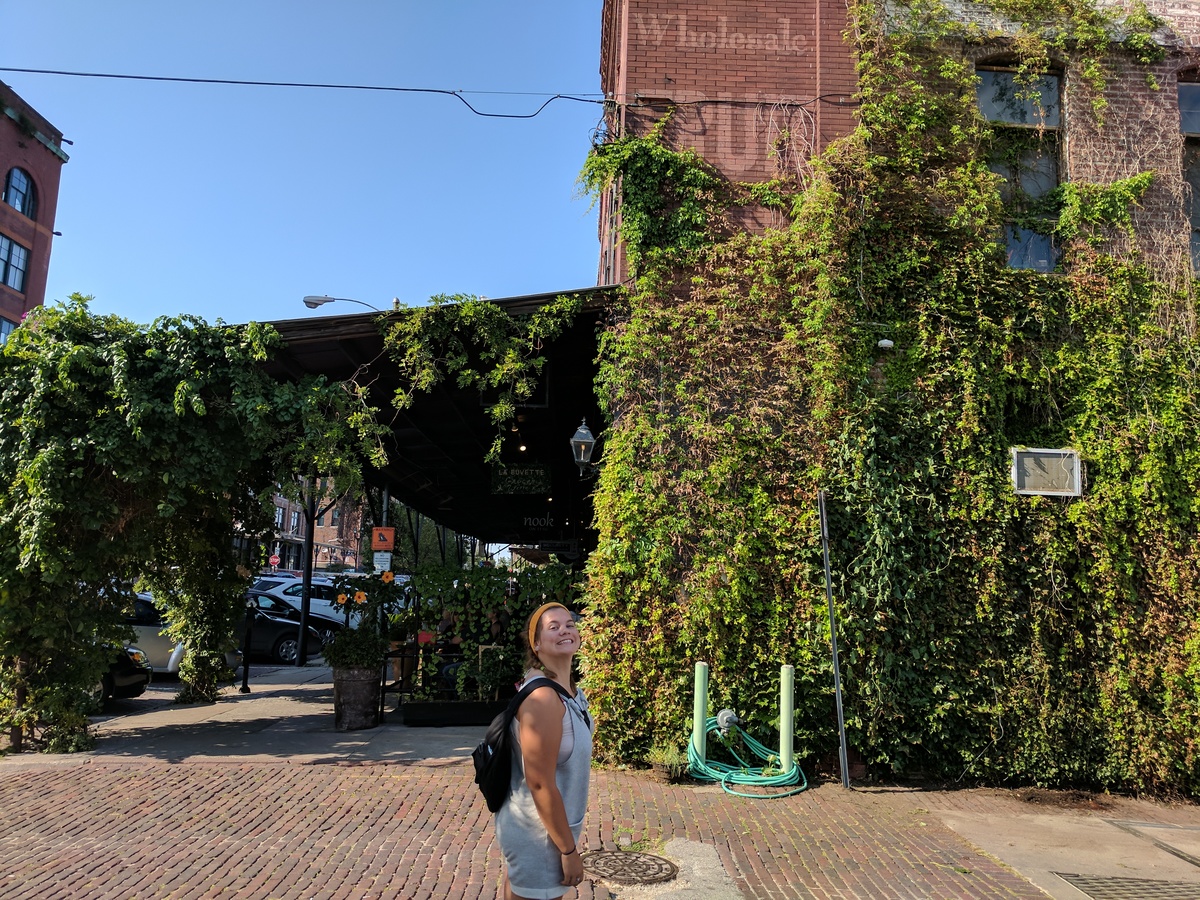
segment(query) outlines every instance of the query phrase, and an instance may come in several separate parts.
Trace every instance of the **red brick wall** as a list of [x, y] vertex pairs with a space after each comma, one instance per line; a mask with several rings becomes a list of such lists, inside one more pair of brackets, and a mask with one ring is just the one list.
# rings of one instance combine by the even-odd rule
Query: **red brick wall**
[[779, 162], [772, 150], [783, 129], [790, 129], [806, 151], [818, 150], [853, 127], [852, 107], [847, 102], [855, 89], [853, 61], [842, 35], [847, 23], [845, 0], [767, 3], [756, 0], [700, 0], [687, 4], [655, 0], [611, 0], [606, 5], [607, 35], [612, 43], [605, 50], [602, 75], [605, 92], [616, 101], [625, 125], [639, 131], [659, 115], [648, 103], [661, 108], [664, 100], [677, 106], [675, 131], [681, 146], [692, 147], [731, 178], [747, 181], [765, 180], [777, 174]]
[[1173, 35], [1181, 41], [1183, 47], [1191, 49], [1200, 49], [1200, 5], [1194, 0], [1145, 0], [1145, 5], [1150, 12], [1166, 20]]
[[1065, 181], [1106, 184], [1146, 171], [1154, 171], [1156, 179], [1132, 213], [1137, 246], [1161, 276], [1169, 278], [1190, 272], [1189, 236], [1181, 168], [1183, 141], [1180, 131], [1175, 61], [1169, 59], [1151, 70], [1160, 88], [1154, 90], [1147, 82], [1147, 69], [1118, 54], [1107, 59], [1108, 80], [1104, 96], [1107, 101], [1101, 128], [1091, 110], [1092, 97], [1079, 74], [1071, 67], [1066, 71], [1064, 108], [1067, 137], [1063, 162]]
[[[603, 90], [613, 102], [609, 126], [617, 133], [644, 134], [672, 105], [675, 110], [667, 135], [676, 147], [694, 149], [731, 181], [761, 182], [784, 174], [803, 174], [809, 156], [854, 127], [852, 96], [856, 82], [850, 47], [842, 38], [847, 22], [846, 0], [799, 0], [769, 3], [758, 0], [698, 0], [682, 4], [665, 0], [606, 0], [602, 16], [601, 69]], [[600, 280], [623, 280], [621, 265], [605, 265], [613, 256], [610, 244], [602, 252]], [[749, 211], [741, 225], [758, 231], [771, 220], [763, 211]], [[602, 245], [610, 234], [610, 219], [602, 206], [600, 229]]]
[[[854, 107], [847, 102], [857, 87], [851, 49], [842, 36], [847, 24], [846, 0], [802, 0], [774, 3], [757, 0], [697, 0], [684, 4], [659, 0], [606, 0], [603, 12], [601, 71], [603, 88], [612, 103], [609, 126], [614, 132], [642, 134], [673, 104], [676, 110], [668, 135], [676, 146], [693, 148], [732, 181], [764, 181], [784, 172], [803, 175], [807, 158], [854, 127]], [[1110, 73], [1103, 129], [1096, 127], [1080, 74], [1068, 68], [1065, 80], [1064, 179], [1104, 184], [1152, 168], [1157, 180], [1134, 213], [1139, 245], [1163, 276], [1191, 269], [1187, 251], [1186, 188], [1181, 177], [1182, 139], [1179, 132], [1176, 75], [1200, 64], [1200, 2], [1196, 0], [1147, 0], [1148, 9], [1168, 21], [1160, 34], [1169, 51], [1167, 59], [1152, 70], [1160, 89], [1148, 85], [1145, 69], [1115, 55], [1108, 61]], [[601, 203], [601, 283], [625, 279], [623, 258], [615, 244], [611, 203]], [[770, 222], [769, 213], [752, 208], [738, 225], [757, 231]], [[976, 56], [997, 50], [976, 47]]]
[[[30, 250], [24, 292], [18, 292], [0, 283], [0, 316], [18, 323], [26, 311], [44, 302], [62, 164], [63, 160], [6, 115], [0, 117], [0, 191], [9, 170], [14, 167], [22, 168], [30, 175], [36, 190], [37, 205], [33, 221], [0, 201], [0, 232]], [[63, 135], [5, 85], [0, 82], [0, 106], [15, 109], [25, 116], [29, 125], [60, 147]]]

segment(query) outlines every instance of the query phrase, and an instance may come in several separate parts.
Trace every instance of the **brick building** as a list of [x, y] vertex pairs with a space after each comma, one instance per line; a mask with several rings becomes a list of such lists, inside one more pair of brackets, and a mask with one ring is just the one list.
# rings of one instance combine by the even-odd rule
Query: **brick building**
[[369, 564], [370, 558], [363, 559], [363, 537], [365, 506], [362, 501], [344, 497], [318, 516], [314, 533], [315, 552], [314, 569], [327, 569], [331, 566], [344, 566], [352, 569]]
[[[341, 497], [331, 507], [329, 499], [322, 499], [313, 531], [314, 551], [313, 564], [314, 570], [325, 570], [331, 567], [355, 569], [364, 564], [363, 551], [364, 504], [360, 499]], [[281, 558], [277, 568], [296, 571], [302, 570], [304, 563], [303, 551], [307, 530], [305, 510], [302, 503], [277, 494], [274, 499], [274, 534], [268, 545], [269, 553]]]
[[2, 201], [0, 205], [0, 342], [4, 341], [26, 312], [44, 302], [62, 164], [69, 159], [62, 149], [62, 134], [9, 87], [0, 81], [0, 172], [4, 176]]
[[[846, 26], [846, 3], [827, 0], [785, 3], [707, 0], [682, 5], [658, 0], [605, 0], [602, 16], [601, 86], [610, 105], [607, 125], [610, 135], [643, 134], [668, 110], [673, 110], [667, 137], [677, 146], [693, 148], [732, 181], [756, 182], [803, 170], [810, 156], [853, 128], [855, 69], [850, 49], [841, 36]], [[624, 260], [616, 245], [614, 200], [608, 195], [600, 201], [601, 258], [599, 284], [618, 283], [628, 277]], [[743, 225], [754, 231], [773, 222], [767, 211], [750, 208]]]
[[[785, 174], [803, 177], [811, 156], [854, 128], [856, 79], [853, 49], [844, 36], [848, 27], [846, 2], [826, 0], [770, 3], [760, 0], [698, 0], [688, 5], [655, 0], [605, 0], [602, 16], [601, 77], [609, 108], [606, 125], [610, 135], [642, 135], [669, 110], [672, 117], [665, 134], [675, 147], [693, 148], [732, 182], [762, 182]], [[1167, 23], [1154, 34], [1167, 56], [1149, 69], [1153, 79], [1116, 42], [1108, 59], [1107, 110], [1102, 128], [1084, 109], [1092, 103], [1072, 59], [1060, 59], [1048, 75], [1045, 95], [1054, 121], [1011, 120], [983, 94], [1005, 90], [1009, 24], [977, 3], [949, 0], [958, 19], [979, 24], [990, 39], [960, 48], [981, 71], [981, 110], [1001, 128], [1045, 127], [1044, 154], [1028, 160], [1035, 177], [1029, 188], [1045, 192], [1064, 180], [1105, 184], [1150, 169], [1156, 180], [1134, 215], [1138, 243], [1160, 275], [1172, 278], [1200, 268], [1200, 200], [1200, 132], [1200, 8], [1191, 0], [1147, 0], [1148, 9]], [[600, 199], [600, 284], [621, 283], [629, 274], [615, 234], [619, 213], [611, 194]], [[1009, 235], [1010, 258], [1015, 266], [1048, 270], [1057, 262], [1049, 240], [1013, 228]], [[740, 212], [740, 226], [755, 231], [778, 222], [768, 210], [750, 207]], [[1101, 5], [1118, 5], [1120, 0], [1099, 0]]]

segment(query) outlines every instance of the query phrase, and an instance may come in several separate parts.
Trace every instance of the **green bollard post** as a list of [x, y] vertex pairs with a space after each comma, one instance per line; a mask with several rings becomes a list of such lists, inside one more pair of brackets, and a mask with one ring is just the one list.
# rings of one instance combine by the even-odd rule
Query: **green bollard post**
[[784, 773], [790, 772], [794, 764], [793, 755], [794, 713], [794, 667], [790, 665], [781, 665], [780, 711], [780, 767]]
[[695, 685], [694, 696], [692, 746], [701, 762], [706, 758], [706, 750], [708, 691], [708, 664], [704, 662], [695, 662]]

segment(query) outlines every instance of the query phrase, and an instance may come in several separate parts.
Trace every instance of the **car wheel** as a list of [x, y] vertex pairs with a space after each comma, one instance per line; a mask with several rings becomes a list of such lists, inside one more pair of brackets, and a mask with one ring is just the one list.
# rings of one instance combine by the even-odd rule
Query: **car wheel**
[[333, 626], [326, 626], [318, 628], [318, 633], [323, 647], [329, 644], [334, 638], [338, 632], [337, 628]]
[[92, 692], [92, 697], [97, 707], [103, 710], [112, 692], [108, 676], [104, 676], [93, 685]]
[[298, 639], [294, 636], [286, 635], [279, 638], [274, 646], [272, 653], [273, 658], [278, 662], [286, 664], [295, 664], [298, 654]]

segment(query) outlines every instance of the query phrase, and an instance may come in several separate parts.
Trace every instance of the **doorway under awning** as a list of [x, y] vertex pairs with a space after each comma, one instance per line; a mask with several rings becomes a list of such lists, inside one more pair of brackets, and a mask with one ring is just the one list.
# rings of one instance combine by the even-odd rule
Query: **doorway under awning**
[[598, 434], [603, 423], [595, 392], [598, 341], [614, 290], [613, 286], [488, 300], [516, 316], [527, 314], [561, 296], [574, 295], [583, 299], [583, 308], [563, 334], [543, 348], [546, 363], [535, 394], [505, 429], [501, 466], [483, 460], [497, 432], [487, 413], [487, 399], [475, 388], [459, 388], [451, 376], [426, 393], [417, 393], [409, 409], [395, 410], [392, 399], [400, 385], [398, 371], [385, 351], [383, 333], [387, 323], [405, 316], [406, 309], [270, 322], [286, 344], [266, 366], [275, 377], [295, 378], [318, 374], [337, 380], [352, 379], [369, 388], [369, 403], [379, 408], [381, 419], [392, 427], [387, 466], [365, 471], [368, 485], [386, 487], [392, 497], [453, 531], [492, 543], [529, 546], [569, 558], [590, 552], [597, 538], [591, 527], [593, 478], [583, 478], [573, 460], [569, 440], [583, 419]]

